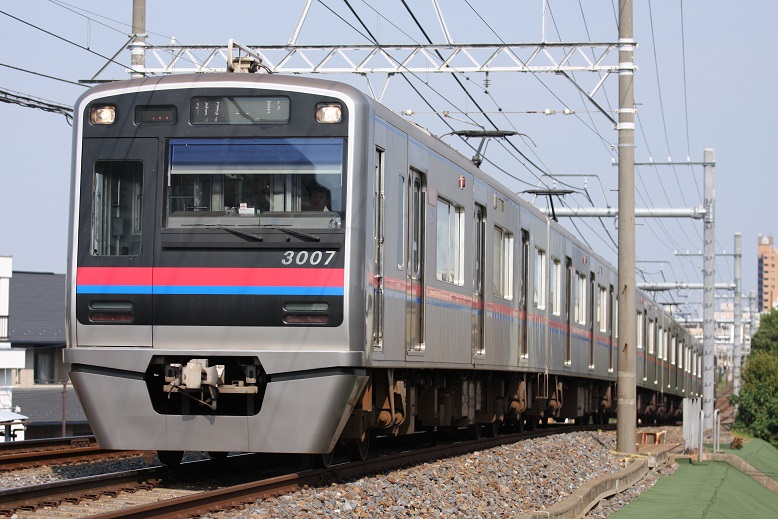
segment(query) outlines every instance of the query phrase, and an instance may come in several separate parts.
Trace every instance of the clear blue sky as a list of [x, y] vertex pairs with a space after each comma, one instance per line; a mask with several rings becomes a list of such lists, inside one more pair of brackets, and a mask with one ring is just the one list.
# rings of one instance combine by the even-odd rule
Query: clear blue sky
[[[756, 0], [741, 5], [722, 0], [636, 0], [634, 10], [636, 50], [636, 161], [703, 160], [703, 148], [716, 149], [716, 252], [732, 252], [735, 231], [743, 234], [743, 291], [756, 290], [756, 246], [758, 234], [778, 236], [778, 173], [773, 156], [778, 116], [778, 61], [769, 40], [778, 26], [778, 1]], [[513, 150], [497, 142], [489, 143], [483, 168], [516, 192], [537, 186], [543, 173], [598, 175], [590, 178], [566, 177], [560, 180], [589, 193], [567, 196], [563, 202], [573, 207], [617, 205], [617, 170], [611, 165], [617, 134], [604, 116], [583, 100], [567, 79], [549, 74], [492, 73], [487, 94], [483, 74], [459, 75], [474, 103], [450, 76], [429, 74], [410, 79], [432, 109], [400, 78], [393, 78], [384, 101], [393, 111], [414, 110], [413, 120], [440, 135], [451, 131], [434, 112], [450, 111], [449, 123], [459, 130], [474, 127], [455, 118], [489, 126], [483, 116], [473, 114], [479, 105], [500, 128], [522, 132], [532, 138], [513, 137], [511, 142], [540, 168], [532, 167]], [[64, 272], [66, 265], [72, 130], [63, 116], [0, 102], [2, 168], [0, 172], [0, 255], [14, 256], [14, 270]], [[0, 4], [0, 89], [70, 106], [86, 88], [9, 68], [13, 67], [73, 82], [91, 77], [127, 42], [133, 1], [27, 0]], [[147, 0], [147, 28], [151, 45], [170, 42], [225, 44], [230, 37], [246, 44], [283, 44], [289, 41], [305, 1], [220, 3], [197, 0]], [[538, 43], [542, 36], [542, 1], [440, 0], [450, 37], [458, 43]], [[674, 251], [698, 251], [703, 247], [700, 220], [638, 220], [637, 247], [638, 281], [702, 281], [700, 257], [676, 257]], [[549, 0], [545, 28], [546, 41], [617, 41], [616, 0]], [[637, 168], [637, 207], [689, 207], [702, 205], [702, 167]], [[367, 43], [365, 29], [342, 0], [315, 0], [297, 42], [306, 44]], [[426, 42], [401, 1], [352, 0], [348, 1], [373, 35], [383, 44]], [[615, 264], [617, 228], [613, 219], [568, 219], [562, 223]], [[432, 41], [446, 42], [430, 0], [406, 0]], [[616, 75], [610, 76], [596, 99], [612, 111], [618, 103]], [[718, 282], [731, 282], [734, 275], [731, 257], [718, 260]], [[113, 65], [100, 78], [127, 79], [124, 67]], [[454, 136], [443, 139], [470, 157], [474, 152]], [[366, 88], [365, 80], [356, 76], [331, 77]], [[582, 85], [594, 85], [596, 75], [579, 73], [575, 76]], [[541, 115], [545, 108], [559, 112], [567, 108], [575, 110], [577, 115]], [[699, 302], [701, 292], [672, 296]], [[116, 61], [129, 65], [129, 51], [122, 51]]]

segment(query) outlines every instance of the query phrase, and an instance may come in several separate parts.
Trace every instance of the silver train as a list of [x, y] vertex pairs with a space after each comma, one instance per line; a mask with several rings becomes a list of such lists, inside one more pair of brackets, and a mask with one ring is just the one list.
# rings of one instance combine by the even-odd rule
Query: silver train
[[[208, 74], [131, 80], [99, 86], [86, 92], [76, 104], [68, 278], [68, 344], [64, 360], [72, 365], [70, 377], [98, 440], [104, 448], [157, 450], [168, 461], [185, 451], [310, 453], [326, 459], [340, 441], [355, 460], [366, 457], [371, 434], [399, 435], [432, 428], [469, 428], [473, 435], [497, 433], [500, 427], [532, 427], [544, 420], [604, 421], [615, 414], [617, 273], [609, 263], [443, 142], [348, 85], [322, 80], [254, 74]], [[701, 394], [701, 346], [655, 302], [638, 292], [637, 394], [639, 419], [647, 421], [679, 419], [682, 399]]]

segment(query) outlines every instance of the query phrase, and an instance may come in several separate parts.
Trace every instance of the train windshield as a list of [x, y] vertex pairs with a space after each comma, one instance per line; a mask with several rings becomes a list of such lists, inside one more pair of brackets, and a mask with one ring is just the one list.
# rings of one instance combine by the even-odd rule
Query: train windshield
[[168, 166], [166, 178], [166, 227], [173, 228], [196, 226], [281, 226], [305, 228], [339, 228], [345, 217], [345, 187], [344, 160], [345, 140], [341, 138], [268, 138], [264, 139], [171, 139], [168, 144]]

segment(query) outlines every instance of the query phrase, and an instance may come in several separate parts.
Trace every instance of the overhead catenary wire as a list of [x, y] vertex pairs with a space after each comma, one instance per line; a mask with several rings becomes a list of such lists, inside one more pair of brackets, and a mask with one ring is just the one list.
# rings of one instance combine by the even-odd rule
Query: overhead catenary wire
[[[523, 147], [519, 150], [524, 154], [528, 154], [534, 165], [522, 161], [521, 155], [516, 152], [510, 153], [512, 160], [516, 160], [521, 166], [529, 170], [534, 168], [534, 171], [541, 171], [545, 172], [551, 169], [544, 161], [544, 157], [548, 159], [547, 154], [541, 151], [530, 147], [528, 153]], [[523, 126], [521, 121], [516, 125], [517, 118], [511, 118], [508, 114], [516, 112], [504, 111], [501, 109], [496, 112], [492, 111], [488, 111], [474, 112], [473, 117], [473, 121], [477, 120], [483, 114], [488, 114], [491, 119], [502, 126], [509, 125], [513, 129], [518, 130], [517, 126]], [[591, 116], [588, 116], [589, 120], [586, 122], [586, 115], [579, 113], [584, 110], [575, 110], [577, 116], [586, 127], [592, 130], [598, 137], [600, 141], [612, 157], [613, 153], [612, 143], [607, 141], [613, 140], [606, 138], [598, 131], [598, 125], [594, 124]], [[431, 109], [433, 104], [442, 104], [437, 98], [430, 96], [423, 86], [419, 86], [417, 81], [410, 81], [407, 83], [418, 93], [420, 89], [425, 94], [419, 98], [427, 97], [424, 101]], [[371, 33], [361, 19], [358, 24], [353, 22], [349, 24], [359, 34], [366, 38], [370, 38], [372, 35], [368, 36], [367, 33]], [[423, 85], [432, 90], [441, 99], [447, 99], [447, 94], [435, 90], [429, 83], [418, 77], [412, 76], [411, 80], [415, 77], [415, 79], [423, 83]], [[487, 93], [491, 103], [500, 107], [500, 98], [498, 90], [493, 90]], [[561, 102], [561, 100], [538, 74], [532, 74], [550, 93], [554, 94], [563, 106], [568, 106], [568, 103]], [[477, 14], [480, 19], [484, 20], [485, 25], [489, 25], [487, 20], [486, 20], [475, 10], [481, 8], [473, 2], [471, 6], [470, 0], [465, 0], [465, 2], [473, 12]], [[463, 85], [462, 88], [470, 97], [477, 97], [473, 87], [477, 83]], [[502, 148], [507, 152], [516, 144], [522, 145], [520, 142], [516, 143], [509, 141], [497, 141]], [[353, 2], [343, 2], [351, 14], [356, 14], [358, 5]], [[583, 8], [580, 1], [578, 7], [581, 11], [581, 18], [588, 34], [589, 30]], [[57, 5], [64, 8], [72, 7], [77, 8], [59, 0], [49, 0], [53, 5]], [[527, 177], [522, 171], [519, 171], [519, 175], [509, 174], [510, 177], [516, 179], [521, 182], [525, 182], [518, 177]], [[687, 124], [686, 128], [687, 138], [687, 149], [690, 138], [689, 135], [690, 131], [688, 125], [688, 105], [686, 111]], [[459, 77], [464, 83], [468, 83], [471, 79], [455, 73], [454, 75]], [[673, 240], [683, 242], [677, 239], [678, 232], [673, 228], [672, 237]], [[614, 8], [613, 19], [618, 21], [615, 4], [611, 2]], [[344, 23], [348, 23], [348, 13], [344, 16], [339, 16]], [[507, 169], [513, 171], [513, 167], [506, 168], [504, 165], [497, 169], [503, 172]], [[664, 242], [670, 241], [666, 236], [661, 239]], [[645, 186], [648, 197], [652, 191], [649, 191], [647, 186]], [[483, 103], [483, 97], [478, 97], [477, 100]], [[486, 163], [492, 165], [493, 161], [487, 160]], [[411, 4], [411, 8], [417, 8], [416, 4]], [[553, 12], [550, 14], [556, 25], [556, 21], [553, 17]], [[95, 18], [100, 16], [92, 12]], [[577, 105], [577, 101], [573, 100], [573, 105]], [[493, 113], [497, 113], [499, 117], [494, 117]], [[656, 196], [653, 185], [651, 189]], [[664, 229], [665, 234], [670, 232], [666, 229]], [[346, 13], [342, 8], [339, 12]], [[321, 4], [327, 7], [326, 4], [320, 1]], [[684, 65], [684, 80], [686, 72]], [[663, 233], [658, 230], [660, 237]], [[683, 13], [683, 5], [681, 5], [681, 10]], [[489, 30], [495, 31], [489, 26]], [[486, 102], [487, 108], [490, 103]], [[452, 128], [449, 123], [447, 127]], [[89, 13], [88, 11], [83, 10], [81, 11]], [[607, 106], [610, 106], [610, 102], [608, 102]], [[111, 25], [110, 21], [107, 26]], [[331, 1], [329, 5], [333, 5]], [[415, 88], [412, 84], [416, 84]], [[699, 188], [698, 184], [694, 184]], [[557, 10], [560, 8], [557, 5]], [[92, 17], [87, 18], [92, 20]], [[683, 93], [686, 94], [686, 89]], [[579, 118], [578, 114], [582, 115]], [[332, 9], [329, 10], [334, 13]], [[684, 82], [684, 89], [686, 88]], [[608, 92], [603, 90], [604, 93]], [[445, 122], [442, 118], [441, 121]], [[360, 28], [360, 22], [362, 25]], [[35, 73], [31, 71], [29, 73]], [[685, 55], [684, 62], [685, 64]]]
[[121, 66], [131, 70], [132, 71], [140, 74], [141, 73], [111, 58], [92, 50], [89, 48], [63, 37], [27, 21], [10, 14], [4, 11], [0, 10], [0, 14], [4, 15], [55, 38], [93, 54], [110, 62]]

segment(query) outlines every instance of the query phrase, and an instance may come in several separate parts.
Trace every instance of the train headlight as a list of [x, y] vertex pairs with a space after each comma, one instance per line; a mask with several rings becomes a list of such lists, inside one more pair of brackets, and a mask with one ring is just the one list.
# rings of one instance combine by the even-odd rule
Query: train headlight
[[90, 109], [90, 123], [94, 125], [112, 125], [116, 119], [116, 107], [112, 105], [106, 105], [104, 106], [95, 106]]
[[316, 110], [316, 122], [321, 123], [328, 124], [341, 122], [342, 116], [342, 106], [338, 103], [328, 103], [326, 104], [322, 103], [317, 105]]

